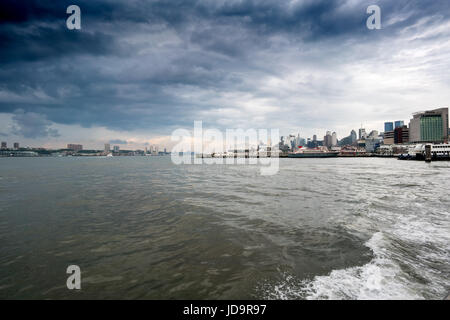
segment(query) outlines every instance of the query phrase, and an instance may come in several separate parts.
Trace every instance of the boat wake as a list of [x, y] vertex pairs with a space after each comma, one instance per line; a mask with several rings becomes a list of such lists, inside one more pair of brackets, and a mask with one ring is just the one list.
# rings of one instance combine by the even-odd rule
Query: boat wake
[[450, 224], [446, 198], [436, 192], [424, 200], [419, 197], [421, 190], [418, 186], [405, 202], [399, 195], [386, 197], [392, 199], [388, 207], [380, 197], [364, 203], [351, 219], [340, 222], [347, 232], [364, 234], [371, 238], [363, 244], [373, 252], [371, 261], [363, 265], [334, 270], [326, 275], [317, 275], [312, 278], [307, 279], [291, 274], [282, 274], [275, 284], [262, 288], [263, 298], [274, 299], [368, 299], [372, 300], [444, 299], [450, 288], [450, 236], [449, 232]]
[[373, 236], [366, 244], [374, 252], [374, 257], [368, 264], [361, 266], [351, 267], [346, 269], [334, 270], [328, 275], [324, 276], [317, 276], [310, 280], [296, 281], [292, 275], [285, 275], [283, 280], [277, 284], [270, 290], [265, 290], [265, 298], [270, 299], [329, 299], [333, 300], [352, 299], [366, 300], [381, 299], [423, 299], [423, 297], [408, 286], [409, 281], [404, 273], [396, 263], [387, 257], [383, 248], [384, 241], [382, 232], [377, 232]]

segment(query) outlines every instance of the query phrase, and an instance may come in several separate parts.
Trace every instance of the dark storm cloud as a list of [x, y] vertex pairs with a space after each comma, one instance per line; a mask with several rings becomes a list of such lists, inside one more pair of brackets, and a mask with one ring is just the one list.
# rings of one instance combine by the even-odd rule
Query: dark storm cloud
[[[235, 96], [249, 94], [252, 99], [285, 98], [282, 91], [275, 93], [262, 91], [257, 81], [265, 76], [279, 75], [290, 68], [274, 67], [280, 63], [281, 50], [305, 53], [312, 64], [331, 65], [340, 59], [353, 59], [353, 54], [341, 58], [342, 51], [351, 52], [351, 48], [344, 47], [347, 43], [359, 44], [368, 41], [376, 48], [377, 43], [393, 37], [422, 19], [441, 13], [441, 21], [448, 21], [449, 1], [368, 1], [322, 0], [284, 1], [273, 0], [187, 1], [176, 0], [166, 1], [76, 1], [81, 9], [82, 29], [78, 31], [65, 28], [66, 8], [74, 1], [17, 1], [5, 0], [0, 3], [0, 112], [15, 113], [16, 132], [25, 135], [45, 136], [54, 134], [46, 121], [64, 124], [78, 124], [85, 127], [102, 126], [119, 130], [147, 129], [159, 130], [188, 125], [201, 114], [213, 112], [207, 120], [215, 121], [225, 116], [214, 113], [216, 109], [238, 108]], [[367, 5], [380, 4], [383, 11], [383, 21], [388, 21], [398, 16], [404, 17], [375, 34], [367, 31], [365, 24]], [[305, 92], [340, 92], [328, 83], [311, 89], [305, 85]], [[317, 52], [328, 51], [329, 58], [323, 59]], [[25, 123], [31, 126], [29, 130], [25, 128]], [[333, 47], [341, 49], [333, 53]]]
[[32, 112], [25, 112], [19, 109], [14, 114], [12, 118], [14, 124], [12, 128], [12, 133], [16, 135], [20, 135], [28, 138], [49, 137], [59, 137], [59, 134], [58, 130], [51, 128], [52, 123], [43, 116], [39, 114]]

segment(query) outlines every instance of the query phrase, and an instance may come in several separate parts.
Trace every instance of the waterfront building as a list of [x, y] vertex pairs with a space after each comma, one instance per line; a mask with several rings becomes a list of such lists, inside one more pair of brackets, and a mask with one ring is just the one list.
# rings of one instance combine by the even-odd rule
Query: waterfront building
[[409, 141], [409, 130], [407, 126], [401, 126], [403, 127], [399, 127], [395, 128], [394, 133], [394, 143], [397, 144], [401, 144], [408, 143]]
[[365, 150], [370, 153], [374, 153], [380, 146], [382, 142], [382, 141], [380, 138], [376, 137], [370, 137], [365, 140]]
[[384, 132], [392, 131], [394, 130], [394, 126], [393, 122], [385, 122], [384, 125]]
[[118, 146], [114, 146], [113, 149], [114, 152], [117, 153], [120, 151], [120, 147]]
[[13, 148], [16, 150], [20, 149], [19, 148], [19, 144], [20, 143], [16, 142], [13, 144]]
[[7, 149], [7, 142], [1, 142], [1, 149]]
[[67, 144], [67, 149], [69, 149], [77, 152], [83, 150], [83, 146], [79, 144]]
[[395, 121], [395, 128], [393, 129], [403, 127], [404, 125], [404, 121]]
[[384, 144], [387, 145], [391, 145], [395, 143], [395, 132], [393, 131], [388, 131], [384, 133]]
[[104, 151], [106, 152], [110, 152], [110, 144], [105, 144], [104, 147]]
[[414, 142], [442, 142], [448, 140], [449, 120], [449, 115], [448, 108], [439, 108], [441, 109], [436, 109], [417, 113], [413, 114], [413, 119], [410, 120], [409, 129], [409, 141]]

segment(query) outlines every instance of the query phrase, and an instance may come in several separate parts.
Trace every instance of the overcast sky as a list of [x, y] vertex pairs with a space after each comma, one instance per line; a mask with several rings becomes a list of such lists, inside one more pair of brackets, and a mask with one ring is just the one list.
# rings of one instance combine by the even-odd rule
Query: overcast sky
[[[368, 130], [383, 130], [384, 121], [409, 120], [411, 113], [425, 109], [450, 106], [450, 1], [446, 0], [362, 0], [252, 0], [157, 1], [143, 0], [113, 1], [109, 0], [33, 1], [1, 0], [0, 8], [0, 140], [34, 146], [61, 147], [69, 143], [82, 143], [87, 148], [102, 148], [104, 143], [120, 144], [125, 148], [143, 148], [146, 143], [167, 146], [170, 135], [177, 128], [193, 128], [193, 120], [202, 120], [205, 127], [224, 128], [279, 128], [282, 135], [299, 132], [304, 138], [317, 134], [320, 139], [327, 130], [336, 131], [340, 139], [362, 125]], [[66, 26], [66, 7], [76, 3], [81, 9], [81, 30], [68, 30]], [[381, 6], [382, 30], [367, 30], [367, 7], [373, 4]]]

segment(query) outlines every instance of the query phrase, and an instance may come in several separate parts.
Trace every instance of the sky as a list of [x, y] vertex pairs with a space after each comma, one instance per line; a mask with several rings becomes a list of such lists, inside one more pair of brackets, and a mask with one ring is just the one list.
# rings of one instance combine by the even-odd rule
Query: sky
[[[139, 0], [117, 1], [108, 0], [34, 1], [1, 0], [0, 8], [0, 140], [29, 146], [54, 148], [63, 147], [69, 143], [81, 143], [86, 148], [102, 149], [104, 143], [118, 144], [124, 149], [136, 149], [151, 145], [171, 148], [170, 136], [177, 128], [192, 129], [195, 121], [202, 121], [204, 128], [230, 129], [275, 128], [283, 135], [300, 133], [301, 137], [324, 136], [327, 130], [337, 132], [338, 138], [347, 137], [352, 129], [383, 130], [384, 121], [404, 120], [407, 124], [413, 112], [450, 106], [450, 2], [446, 0], [361, 0], [213, 0], [193, 1], [171, 0], [163, 1]], [[74, 3], [81, 8], [81, 30], [69, 30], [66, 26], [66, 8]], [[366, 25], [367, 9], [371, 4], [381, 7], [381, 30], [369, 30]]]

